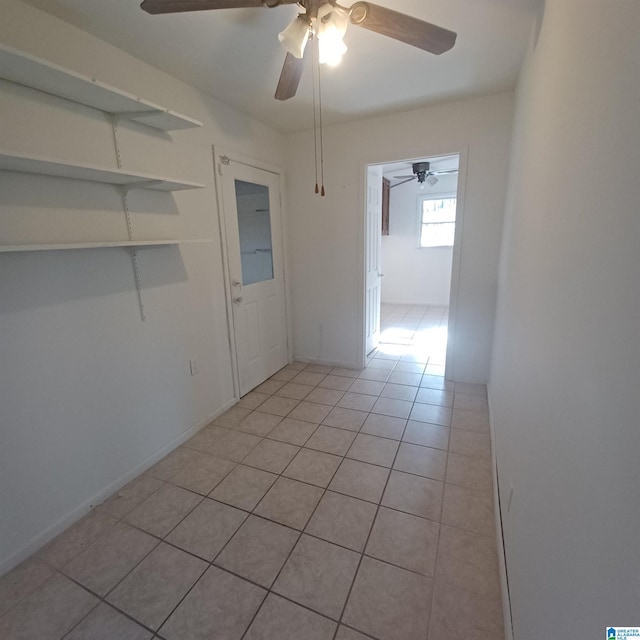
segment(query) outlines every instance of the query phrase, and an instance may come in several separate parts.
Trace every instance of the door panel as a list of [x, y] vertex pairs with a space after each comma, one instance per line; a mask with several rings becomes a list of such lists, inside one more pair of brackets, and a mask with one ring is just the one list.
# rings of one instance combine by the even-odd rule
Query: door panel
[[232, 296], [232, 311], [235, 339], [235, 350], [240, 391], [242, 397], [274, 373], [287, 364], [286, 323], [279, 182], [277, 174], [231, 160], [227, 165], [220, 165], [222, 176], [222, 190], [229, 273]]
[[380, 262], [381, 250], [382, 183], [382, 166], [372, 166], [367, 168], [367, 180], [366, 243], [365, 252], [366, 274], [365, 324], [366, 342], [366, 353], [368, 354], [378, 346], [380, 334], [380, 310], [381, 266]]

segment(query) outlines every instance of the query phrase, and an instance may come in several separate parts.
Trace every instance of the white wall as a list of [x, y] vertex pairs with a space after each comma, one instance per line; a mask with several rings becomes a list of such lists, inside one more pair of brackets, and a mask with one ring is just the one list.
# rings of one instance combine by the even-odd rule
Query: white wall
[[[134, 229], [138, 238], [212, 238], [212, 243], [142, 250], [139, 257], [147, 322], [141, 322], [131, 261], [127, 250], [116, 249], [0, 255], [0, 574], [131, 475], [233, 401], [233, 396], [211, 147], [213, 143], [257, 159], [282, 165], [282, 141], [278, 134], [175, 79], [65, 23], [14, 0], [3, 0], [0, 41], [89, 75], [203, 121], [205, 128], [167, 134], [130, 124], [121, 124], [123, 167], [207, 183], [206, 189], [169, 195], [138, 191], [130, 193]], [[120, 194], [110, 186], [0, 172], [0, 243], [124, 240], [127, 232]], [[0, 81], [0, 148], [116, 167], [116, 160], [110, 123], [102, 113], [24, 88]], [[198, 357], [200, 374], [190, 376], [189, 358]]]
[[[544, 22], [537, 45], [524, 70], [519, 89], [503, 249], [490, 392], [503, 511], [503, 525], [516, 640], [538, 640], [543, 637], [602, 638], [606, 626], [637, 625], [640, 599], [640, 401], [640, 299], [639, 204], [640, 129], [637, 122], [640, 86], [638, 79], [640, 4], [634, 0], [547, 0]], [[510, 511], [505, 510], [511, 484], [514, 492]]]
[[382, 302], [396, 304], [430, 304], [447, 306], [449, 302], [453, 253], [453, 247], [419, 248], [419, 216], [418, 201], [419, 197], [428, 195], [455, 194], [457, 190], [457, 175], [448, 175], [439, 177], [439, 182], [433, 187], [426, 185], [423, 191], [416, 180], [393, 187], [390, 192], [390, 213], [389, 236], [382, 236], [382, 266], [385, 277], [382, 282]]
[[300, 358], [361, 366], [363, 362], [363, 294], [364, 180], [366, 164], [461, 152], [464, 219], [461, 231], [461, 254], [459, 299], [450, 302], [458, 304], [457, 324], [452, 328], [454, 352], [446, 364], [456, 380], [485, 383], [488, 375], [494, 318], [497, 271], [512, 120], [512, 93], [445, 104], [326, 128], [324, 141], [326, 198], [314, 195], [313, 131], [287, 135], [287, 159], [291, 279], [293, 294], [294, 353]]

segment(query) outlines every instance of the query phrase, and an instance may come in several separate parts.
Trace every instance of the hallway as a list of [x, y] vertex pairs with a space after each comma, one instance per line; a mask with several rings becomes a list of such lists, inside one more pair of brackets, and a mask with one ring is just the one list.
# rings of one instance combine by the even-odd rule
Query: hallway
[[446, 307], [382, 306], [382, 342], [362, 372], [296, 362], [281, 370], [212, 423], [0, 581], [0, 639], [125, 640], [165, 639], [170, 640], [442, 640], [454, 638], [494, 639], [503, 637], [494, 517], [488, 413], [485, 386], [446, 382], [443, 377], [446, 345]]

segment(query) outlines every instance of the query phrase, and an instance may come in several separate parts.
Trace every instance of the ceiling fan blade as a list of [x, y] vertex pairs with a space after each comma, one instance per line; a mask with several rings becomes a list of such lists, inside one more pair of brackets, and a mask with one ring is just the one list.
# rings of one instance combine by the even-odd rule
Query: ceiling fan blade
[[403, 175], [399, 176], [393, 176], [394, 179], [414, 179], [417, 177], [414, 175]]
[[406, 43], [437, 55], [441, 54], [452, 48], [455, 43], [457, 35], [456, 33], [438, 26], [369, 2], [357, 2], [350, 7], [350, 19], [351, 23]]
[[299, 85], [304, 67], [304, 58], [298, 59], [290, 53], [287, 53], [275, 94], [275, 98], [282, 101], [287, 100], [295, 96]]
[[298, 0], [273, 0], [269, 1], [259, 0], [143, 0], [140, 6], [145, 11], [151, 14], [160, 14], [206, 10], [261, 7], [273, 7], [283, 4], [293, 4]]
[[440, 170], [429, 172], [429, 175], [433, 175], [437, 176], [438, 175], [442, 175], [455, 174], [459, 172], [459, 169], [450, 169], [448, 170]]

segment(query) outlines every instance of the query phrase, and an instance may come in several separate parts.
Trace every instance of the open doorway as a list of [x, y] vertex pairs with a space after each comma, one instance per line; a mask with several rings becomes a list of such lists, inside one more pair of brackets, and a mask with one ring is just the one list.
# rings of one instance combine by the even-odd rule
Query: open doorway
[[[410, 159], [367, 167], [368, 200], [375, 191], [371, 183], [380, 180], [380, 232], [374, 237], [370, 203], [367, 208], [366, 260], [368, 272], [378, 254], [377, 269], [380, 276], [377, 297], [380, 301], [377, 343], [373, 350], [370, 338], [367, 344], [367, 358], [401, 359], [424, 367], [423, 373], [440, 376], [445, 374], [454, 253], [460, 158], [458, 154]], [[364, 315], [373, 316], [377, 311], [367, 308]], [[368, 305], [375, 304], [375, 296], [369, 296]]]

